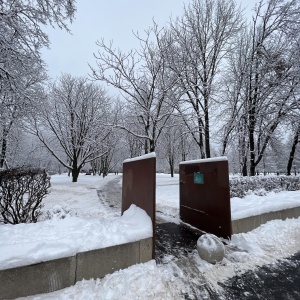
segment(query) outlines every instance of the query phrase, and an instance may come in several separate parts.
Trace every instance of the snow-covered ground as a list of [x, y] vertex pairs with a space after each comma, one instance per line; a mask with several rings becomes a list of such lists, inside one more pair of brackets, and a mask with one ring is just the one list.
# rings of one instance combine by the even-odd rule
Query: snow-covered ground
[[[231, 198], [231, 214], [232, 220], [240, 219], [268, 212], [280, 210], [300, 206], [300, 191], [287, 192], [286, 190], [278, 193], [273, 192], [265, 193], [261, 196], [251, 193], [242, 199], [237, 197]], [[156, 198], [158, 215], [162, 217], [163, 219], [175, 222], [179, 222], [179, 218], [178, 214], [179, 210], [179, 177], [177, 173], [172, 179], [170, 175], [162, 174], [157, 174], [157, 183]]]
[[[102, 189], [109, 181], [122, 177], [115, 175], [110, 175], [105, 178], [81, 175], [77, 183], [71, 183], [69, 178], [65, 175], [56, 175], [51, 178], [51, 192], [45, 199], [43, 221], [35, 224], [5, 225], [0, 225], [0, 266], [2, 270], [5, 262], [10, 261], [10, 266], [27, 263], [31, 263], [32, 259], [45, 258], [49, 255], [64, 256], [67, 252], [87, 250], [96, 247], [122, 242], [124, 233], [113, 235], [127, 225], [132, 235], [137, 237], [141, 234], [149, 235], [148, 219], [135, 206], [124, 218], [117, 215], [100, 201], [97, 195], [97, 190]], [[209, 264], [199, 258], [196, 250], [190, 255], [190, 259], [208, 284], [216, 290], [221, 287], [216, 283], [268, 263], [273, 263], [300, 251], [300, 218], [296, 219], [271, 221], [248, 233], [233, 235], [231, 240], [226, 247], [226, 255], [222, 262], [215, 265]], [[28, 297], [25, 299], [182, 299], [182, 293], [189, 293], [183, 279], [186, 275], [179, 271], [173, 258], [166, 258], [166, 264], [156, 265], [155, 261], [137, 265], [96, 280], [84, 280], [71, 287], [48, 294]], [[269, 193], [263, 196], [248, 195], [245, 199], [232, 198], [232, 218], [239, 218], [267, 211], [300, 205], [300, 191], [291, 192]], [[178, 222], [179, 193], [178, 184], [178, 177], [172, 178], [168, 175], [157, 174], [157, 191], [156, 195], [158, 215], [169, 221]], [[143, 234], [137, 232], [141, 227], [148, 228]], [[140, 223], [131, 222], [139, 215]], [[34, 256], [29, 258], [29, 254]]]
[[67, 175], [59, 175], [51, 177], [51, 191], [44, 200], [45, 205], [43, 209], [44, 214], [42, 216], [43, 221], [36, 223], [12, 225], [2, 225], [0, 228], [0, 238], [1, 242], [0, 251], [0, 270], [27, 265], [53, 259], [71, 256], [79, 252], [102, 248], [135, 241], [152, 236], [152, 221], [145, 211], [133, 205], [121, 216], [114, 216], [108, 210], [99, 200], [96, 189], [103, 187], [112, 177], [105, 178], [81, 175], [78, 183], [72, 183]]

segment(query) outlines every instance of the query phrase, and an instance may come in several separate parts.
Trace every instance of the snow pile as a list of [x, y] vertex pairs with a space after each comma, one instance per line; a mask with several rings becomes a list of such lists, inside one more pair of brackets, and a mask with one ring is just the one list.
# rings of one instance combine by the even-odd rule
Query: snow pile
[[230, 242], [226, 247], [225, 257], [221, 263], [214, 265], [210, 264], [199, 258], [196, 252], [193, 254], [193, 258], [199, 270], [204, 276], [208, 283], [216, 290], [221, 289], [217, 282], [223, 282], [236, 275], [242, 274], [249, 270], [253, 270], [260, 266], [267, 264], [275, 263], [277, 260], [286, 258], [297, 253], [300, 249], [300, 218], [297, 219], [275, 220], [269, 222], [248, 233], [234, 234]]
[[175, 284], [176, 280], [170, 269], [157, 266], [154, 260], [143, 264], [134, 265], [124, 270], [118, 271], [104, 277], [105, 278], [94, 280], [85, 280], [78, 282], [73, 286], [68, 288], [47, 294], [27, 297], [25, 299], [29, 300], [48, 299], [59, 300], [69, 299], [84, 300], [88, 299], [107, 300], [107, 299], [114, 300], [142, 299], [145, 300], [171, 300], [182, 299]]
[[223, 244], [219, 238], [212, 234], [204, 234], [198, 239], [197, 244], [197, 250], [201, 259], [205, 260], [211, 263], [215, 263], [220, 261], [224, 258], [225, 252], [225, 248]]
[[[7, 225], [1, 225], [0, 236], [1, 243], [0, 248], [0, 270], [27, 265], [49, 260], [54, 259], [71, 256], [79, 252], [102, 248], [111, 246], [135, 241], [152, 236], [152, 221], [145, 211], [132, 204], [131, 206], [121, 217], [109, 218], [91, 218], [71, 216], [63, 211], [56, 206], [56, 210], [59, 211], [59, 217], [37, 223], [29, 224]], [[63, 214], [64, 218], [60, 218]]]

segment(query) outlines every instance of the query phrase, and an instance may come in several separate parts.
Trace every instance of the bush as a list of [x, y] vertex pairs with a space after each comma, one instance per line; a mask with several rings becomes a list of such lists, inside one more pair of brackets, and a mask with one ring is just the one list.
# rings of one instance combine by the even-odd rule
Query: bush
[[251, 192], [253, 192], [258, 195], [264, 195], [266, 192], [273, 191], [277, 192], [282, 191], [294, 191], [300, 189], [300, 176], [254, 176], [252, 177], [236, 177], [230, 178], [230, 197], [237, 197], [242, 198]]
[[31, 223], [37, 222], [39, 216], [41, 215], [42, 201], [45, 196], [48, 192], [48, 188], [50, 187], [50, 179], [45, 170], [39, 169], [8, 169], [10, 170], [0, 171], [0, 223], [8, 224]]

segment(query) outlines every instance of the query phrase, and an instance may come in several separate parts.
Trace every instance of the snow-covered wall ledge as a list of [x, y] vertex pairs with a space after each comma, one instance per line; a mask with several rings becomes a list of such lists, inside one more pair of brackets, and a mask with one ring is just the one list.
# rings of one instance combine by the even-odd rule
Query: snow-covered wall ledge
[[0, 226], [0, 270], [24, 266], [61, 258], [74, 256], [78, 253], [132, 242], [147, 238], [152, 236], [152, 223], [150, 218], [145, 211], [135, 205], [131, 205], [122, 216], [106, 218], [102, 217], [87, 218], [68, 215], [62, 219], [51, 218], [53, 219], [36, 223], [12, 225], [8, 224]]
[[268, 222], [269, 221], [279, 219], [284, 220], [294, 218], [298, 218], [300, 215], [300, 207], [298, 206], [299, 207], [295, 207], [278, 210], [261, 213], [242, 218], [232, 220], [232, 232], [233, 234], [244, 233], [251, 231]]
[[49, 220], [33, 224], [1, 225], [0, 236], [1, 243], [0, 248], [0, 299], [9, 299], [42, 293], [46, 293], [70, 286], [83, 279], [101, 278], [108, 274], [135, 264], [146, 262], [152, 259], [153, 245], [153, 232], [151, 219], [146, 212], [135, 205], [131, 205], [122, 216], [110, 219], [100, 218], [83, 218], [71, 216], [57, 220]]
[[80, 252], [73, 256], [56, 259], [34, 264], [0, 271], [0, 299], [14, 299], [18, 297], [22, 297], [36, 294], [47, 293], [68, 287], [83, 279], [100, 278], [115, 271], [126, 268], [135, 264], [147, 262], [152, 259], [152, 237], [137, 241], [95, 250]]

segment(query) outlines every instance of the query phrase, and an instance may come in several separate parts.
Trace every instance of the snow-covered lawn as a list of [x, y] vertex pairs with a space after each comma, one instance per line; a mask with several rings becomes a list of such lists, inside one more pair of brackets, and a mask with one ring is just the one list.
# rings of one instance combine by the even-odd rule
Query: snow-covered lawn
[[[135, 207], [124, 216], [117, 215], [99, 201], [97, 194], [97, 189], [101, 189], [110, 181], [118, 177], [114, 175], [110, 175], [105, 178], [81, 175], [77, 183], [71, 183], [69, 178], [65, 175], [56, 175], [51, 178], [51, 192], [44, 201], [44, 221], [34, 224], [0, 225], [0, 265], [1, 269], [12, 266], [30, 263], [49, 256], [59, 257], [71, 253], [122, 242], [124, 241], [125, 231], [129, 232], [134, 238], [149, 234], [149, 224], [143, 212]], [[213, 288], [218, 289], [217, 282], [221, 282], [235, 275], [257, 267], [289, 256], [300, 251], [300, 218], [296, 219], [271, 221], [248, 233], [233, 235], [229, 244], [226, 248], [226, 255], [222, 262], [215, 265], [209, 264], [199, 258], [196, 250], [191, 254], [191, 258], [200, 273]], [[185, 275], [179, 272], [171, 258], [168, 264], [156, 265], [154, 260], [144, 264], [139, 264], [97, 280], [84, 280], [71, 287], [48, 294], [30, 297], [26, 299], [181, 299], [182, 292], [187, 290], [182, 280]], [[264, 211], [300, 205], [300, 191], [292, 192], [269, 193], [261, 197], [252, 194], [243, 199], [236, 198], [232, 199], [232, 218], [238, 218]], [[178, 176], [172, 178], [165, 174], [157, 174], [157, 191], [156, 195], [158, 215], [170, 221], [178, 222], [179, 195]], [[142, 228], [148, 228], [145, 232], [137, 232]], [[46, 221], [46, 215], [52, 219]], [[138, 217], [139, 221], [134, 221]], [[122, 231], [125, 226], [126, 230]]]

